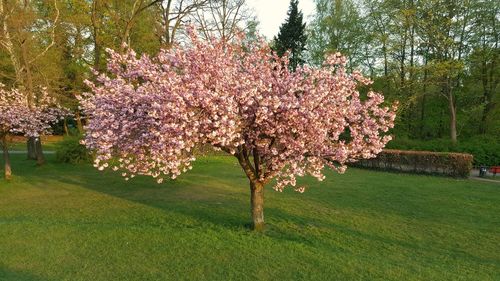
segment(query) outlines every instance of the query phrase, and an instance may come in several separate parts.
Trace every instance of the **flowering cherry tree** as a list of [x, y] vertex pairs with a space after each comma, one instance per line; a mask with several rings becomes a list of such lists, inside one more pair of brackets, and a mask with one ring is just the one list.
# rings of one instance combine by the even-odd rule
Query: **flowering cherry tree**
[[11, 179], [11, 168], [8, 150], [8, 134], [21, 134], [30, 137], [38, 137], [42, 134], [50, 133], [52, 124], [56, 123], [60, 119], [67, 115], [68, 111], [57, 104], [54, 98], [50, 97], [43, 88], [36, 97], [36, 101], [30, 102], [27, 95], [14, 88], [9, 90], [2, 84], [0, 84], [0, 139], [2, 146], [5, 165], [4, 174], [6, 179]]
[[231, 43], [216, 40], [202, 41], [193, 34], [189, 45], [161, 51], [156, 57], [138, 56], [131, 50], [122, 55], [108, 49], [110, 56], [108, 67], [109, 75], [101, 74], [95, 83], [87, 82], [92, 91], [82, 97], [81, 103], [88, 120], [85, 145], [96, 152], [95, 166], [100, 170], [107, 168], [121, 171], [126, 180], [138, 174], [152, 176], [160, 183], [166, 178], [175, 178], [190, 169], [195, 157], [192, 150], [197, 146], [207, 144], [233, 155], [238, 161], [249, 180], [251, 193], [251, 210], [254, 229], [260, 230], [264, 227], [263, 204], [264, 185], [275, 179], [274, 190], [281, 191], [288, 185], [303, 193], [304, 187], [296, 186], [296, 177], [310, 175], [320, 180], [325, 179], [322, 170], [326, 166], [340, 173], [344, 172], [347, 164], [362, 158], [375, 157], [392, 137], [384, 134], [394, 125], [395, 106], [383, 106], [384, 97], [380, 94], [370, 91], [364, 100], [356, 89], [359, 83], [366, 85], [372, 83], [358, 72], [346, 73], [346, 59], [339, 54], [329, 55], [322, 68], [300, 67], [294, 72], [289, 71], [287, 57], [278, 58], [264, 41], [244, 45], [241, 38]]

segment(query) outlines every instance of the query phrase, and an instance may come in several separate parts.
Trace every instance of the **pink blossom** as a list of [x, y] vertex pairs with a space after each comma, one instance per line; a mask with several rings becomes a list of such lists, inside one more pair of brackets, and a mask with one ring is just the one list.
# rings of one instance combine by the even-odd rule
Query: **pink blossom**
[[36, 96], [36, 100], [30, 103], [27, 95], [15, 88], [7, 90], [4, 85], [0, 83], [0, 135], [9, 133], [20, 134], [30, 137], [37, 137], [41, 135], [50, 133], [51, 129], [51, 125], [68, 115], [68, 111], [57, 104], [54, 98], [50, 97], [45, 89], [41, 89]]
[[[385, 106], [383, 95], [371, 91], [363, 101], [356, 89], [358, 83], [367, 84], [372, 83], [358, 72], [349, 75], [345, 68], [346, 58], [337, 53], [327, 57], [322, 68], [303, 66], [292, 72], [287, 68], [288, 59], [276, 56], [265, 42], [246, 44], [244, 48], [240, 38], [231, 43], [216, 40], [202, 41], [192, 34], [191, 45], [161, 51], [156, 57], [138, 56], [131, 50], [122, 55], [109, 49], [110, 57], [108, 67], [109, 75], [101, 74], [95, 83], [87, 82], [92, 91], [83, 96], [80, 103], [88, 119], [84, 144], [96, 152], [95, 166], [103, 170], [114, 157], [125, 176], [139, 174], [153, 176], [160, 184], [164, 177], [175, 178], [192, 167], [194, 147], [207, 144], [235, 156], [250, 180], [265, 183], [276, 179], [275, 189], [281, 191], [286, 186], [296, 186], [296, 177], [310, 175], [320, 180], [324, 180], [323, 169], [328, 167], [340, 173], [344, 172], [347, 164], [363, 158], [375, 157], [391, 138], [385, 135], [394, 124], [396, 105]], [[297, 191], [303, 192], [305, 187], [297, 187]]]

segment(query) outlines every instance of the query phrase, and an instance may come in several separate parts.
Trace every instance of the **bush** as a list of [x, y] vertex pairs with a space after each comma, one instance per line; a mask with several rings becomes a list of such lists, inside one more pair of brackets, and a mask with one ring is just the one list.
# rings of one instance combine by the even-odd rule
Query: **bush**
[[469, 154], [459, 153], [436, 152], [422, 151], [413, 151], [395, 150], [385, 149], [376, 158], [363, 160], [356, 163], [355, 166], [376, 169], [397, 171], [426, 174], [434, 174], [465, 178], [469, 176], [472, 166], [473, 156]]
[[482, 165], [489, 166], [496, 166], [500, 165], [500, 142], [497, 138], [490, 136], [478, 136], [463, 142], [458, 143], [457, 150], [462, 152], [466, 152], [474, 155], [474, 165], [478, 166]]
[[59, 142], [56, 147], [56, 160], [60, 162], [76, 164], [81, 163], [89, 163], [92, 161], [92, 157], [87, 149], [84, 145], [80, 144], [81, 136], [68, 136], [63, 139], [63, 141]]
[[387, 148], [394, 149], [420, 151], [449, 152], [469, 153], [474, 156], [473, 165], [478, 166], [482, 165], [489, 166], [495, 166], [500, 165], [500, 141], [495, 137], [486, 135], [482, 135], [464, 140], [460, 140], [457, 144], [453, 144], [450, 140], [446, 139], [424, 140], [415, 140], [404, 138], [398, 138], [388, 143]]

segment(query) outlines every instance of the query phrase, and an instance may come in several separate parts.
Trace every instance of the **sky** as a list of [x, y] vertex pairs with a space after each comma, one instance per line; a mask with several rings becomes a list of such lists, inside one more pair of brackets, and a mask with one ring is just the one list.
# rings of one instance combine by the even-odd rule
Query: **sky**
[[[290, 0], [248, 0], [247, 4], [254, 10], [259, 21], [259, 30], [262, 35], [266, 36], [267, 39], [271, 39], [278, 34], [281, 24], [285, 21], [290, 2]], [[313, 14], [315, 7], [313, 0], [299, 0], [299, 10], [302, 10], [306, 22], [310, 22], [309, 16]]]

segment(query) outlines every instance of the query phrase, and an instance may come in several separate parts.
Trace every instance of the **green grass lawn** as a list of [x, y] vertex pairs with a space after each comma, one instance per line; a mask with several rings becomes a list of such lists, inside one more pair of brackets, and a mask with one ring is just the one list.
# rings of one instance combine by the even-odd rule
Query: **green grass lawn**
[[0, 280], [500, 280], [500, 184], [426, 176], [418, 176], [349, 169], [345, 176], [328, 172], [325, 182], [305, 179], [310, 188], [302, 194], [288, 190], [282, 193], [267, 189], [265, 213], [268, 226], [264, 234], [252, 233], [246, 226], [250, 219], [248, 182], [231, 157], [212, 157], [199, 159], [192, 171], [175, 180], [159, 185], [149, 178], [139, 177], [127, 182], [114, 172], [99, 172], [89, 165], [66, 165], [54, 163], [54, 157], [49, 154], [47, 166], [36, 167], [22, 155], [12, 155], [15, 178], [8, 183], [0, 179]]
[[[26, 151], [27, 149], [27, 144], [24, 142], [16, 142], [9, 144], [9, 150], [12, 151]], [[58, 141], [45, 141], [43, 142], [42, 143], [42, 147], [44, 151], [55, 151], [58, 143]]]

